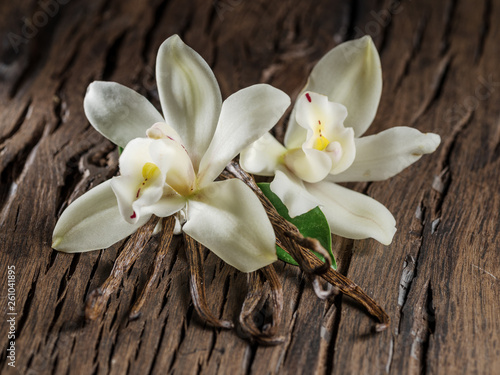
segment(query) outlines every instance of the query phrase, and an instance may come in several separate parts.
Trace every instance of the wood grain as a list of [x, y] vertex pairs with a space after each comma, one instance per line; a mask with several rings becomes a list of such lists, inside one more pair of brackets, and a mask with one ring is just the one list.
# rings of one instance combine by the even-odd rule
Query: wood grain
[[[1, 283], [0, 366], [1, 374], [313, 374], [497, 374], [500, 370], [500, 219], [500, 87], [499, 0], [348, 1], [176, 0], [128, 0], [64, 1], [42, 23], [42, 5], [33, 0], [0, 3], [0, 279]], [[271, 83], [295, 98], [318, 58], [340, 42], [371, 33], [381, 54], [385, 86], [378, 114], [368, 133], [373, 134], [393, 126], [405, 125], [441, 134], [442, 144], [434, 155], [427, 156], [392, 179], [381, 182], [348, 185], [384, 203], [396, 217], [398, 230], [393, 243], [385, 247], [373, 240], [355, 241], [333, 237], [340, 272], [348, 276], [386, 309], [393, 325], [383, 333], [371, 334], [372, 323], [363, 310], [341, 295], [327, 302], [317, 299], [312, 287], [294, 266], [275, 264], [285, 294], [281, 329], [286, 341], [277, 347], [263, 347], [245, 340], [243, 331], [214, 329], [200, 323], [189, 296], [189, 269], [181, 239], [175, 239], [162, 262], [164, 269], [150, 289], [138, 319], [129, 321], [128, 314], [148, 281], [147, 273], [155, 259], [155, 240], [150, 242], [123, 280], [118, 292], [111, 296], [103, 317], [89, 323], [83, 318], [86, 296], [105, 281], [125, 243], [119, 243], [107, 250], [73, 255], [50, 250], [51, 233], [61, 212], [74, 199], [116, 173], [118, 156], [114, 146], [93, 130], [84, 116], [82, 103], [87, 85], [94, 80], [112, 80], [133, 88], [159, 106], [154, 76], [155, 55], [160, 43], [175, 32], [208, 61], [217, 76], [224, 97], [244, 87], [260, 82]], [[247, 289], [246, 276], [229, 267], [207, 251], [204, 255], [206, 290], [209, 308], [217, 317], [237, 322]], [[7, 266], [16, 268], [16, 369], [7, 366]], [[276, 137], [283, 139], [284, 121], [275, 130]], [[24, 39], [20, 45], [12, 46], [13, 33]], [[25, 22], [41, 25], [29, 33]]]

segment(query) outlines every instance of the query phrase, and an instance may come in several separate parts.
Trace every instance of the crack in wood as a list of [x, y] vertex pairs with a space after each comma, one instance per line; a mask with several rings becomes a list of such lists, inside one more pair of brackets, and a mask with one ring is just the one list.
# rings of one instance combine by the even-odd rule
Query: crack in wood
[[20, 113], [17, 119], [13, 121], [13, 125], [11, 129], [4, 135], [0, 139], [0, 152], [2, 152], [5, 147], [4, 145], [5, 141], [11, 138], [19, 131], [21, 127], [25, 122], [26, 120], [30, 118], [33, 109], [32, 104], [33, 99], [30, 96], [26, 101], [26, 103]]
[[139, 354], [142, 347], [144, 335], [145, 334], [146, 322], [145, 322], [141, 324], [141, 331], [139, 335], [138, 345], [136, 347], [135, 351], [135, 355], [133, 355], [134, 360], [137, 361], [139, 358]]
[[242, 360], [242, 367], [244, 370], [244, 374], [247, 375], [251, 375], [251, 371], [253, 362], [254, 361], [258, 345], [256, 344], [249, 344], [245, 349]]
[[[453, 127], [450, 136], [443, 143], [438, 163], [438, 168], [439, 172], [435, 178], [433, 186], [435, 192], [432, 207], [432, 217], [434, 221], [441, 216], [442, 207], [449, 190], [452, 180], [452, 173], [450, 168], [451, 156], [455, 148], [458, 139], [466, 127], [472, 123], [474, 112], [472, 110]], [[437, 226], [435, 226], [434, 233], [437, 228]]]
[[[74, 47], [72, 51], [70, 52], [69, 57], [66, 62], [62, 65], [60, 70], [55, 70], [54, 73], [55, 76], [61, 78], [69, 76], [68, 72], [69, 72], [71, 66], [73, 66], [77, 60], [76, 58], [81, 50], [81, 46], [85, 39], [86, 34], [79, 31], [85, 22], [85, 18], [81, 12], [77, 16], [72, 18], [72, 23], [73, 27], [66, 35], [66, 39], [64, 45], [73, 45]], [[75, 35], [79, 35], [75, 40], [71, 40]]]
[[97, 14], [104, 15], [110, 11], [112, 6], [112, 0], [103, 0], [100, 9]]
[[347, 16], [346, 36], [346, 40], [348, 40], [353, 39], [356, 34], [355, 28], [357, 19], [358, 17], [358, 9], [359, 7], [358, 0], [351, 0], [349, 3], [350, 5]]
[[144, 35], [144, 42], [143, 47], [141, 53], [142, 58], [146, 65], [149, 60], [148, 55], [150, 51], [154, 33], [156, 32], [160, 23], [165, 16], [166, 7], [172, 2], [168, 0], [159, 0], [151, 9], [151, 13], [153, 16], [153, 20], [150, 26], [146, 31]]
[[[98, 334], [96, 341], [94, 345], [94, 356], [92, 360], [92, 362], [94, 369], [94, 373], [97, 373], [99, 368], [99, 346], [101, 345], [101, 341], [103, 336], [104, 326], [104, 324], [102, 324], [99, 329]], [[109, 356], [109, 363], [111, 360], [111, 356]], [[108, 369], [110, 368], [108, 363]]]
[[[407, 300], [408, 294], [411, 288], [413, 280], [415, 276], [416, 264], [416, 260], [412, 255], [407, 255], [404, 263], [400, 281], [399, 283], [398, 306], [399, 316], [397, 325], [395, 325], [395, 334], [398, 335], [401, 328], [401, 323], [404, 317], [402, 311], [405, 306]], [[417, 257], [420, 250], [420, 247], [417, 254]]]
[[[5, 167], [0, 170], [0, 180], [3, 184], [4, 180], [9, 187], [9, 191], [4, 201], [0, 201], [0, 224], [4, 224], [7, 219], [10, 208], [14, 201], [16, 200], [18, 191], [17, 187], [21, 184], [35, 160], [36, 153], [41, 143], [44, 139], [44, 135], [45, 121], [40, 123], [42, 126], [37, 125], [29, 140], [25, 144], [14, 156], [8, 153], [6, 158], [3, 151], [0, 154], [2, 165], [5, 161]], [[17, 229], [17, 224], [18, 214], [16, 214], [16, 218], [14, 222], [14, 233]]]
[[21, 336], [24, 326], [28, 318], [34, 301], [34, 297], [39, 275], [39, 270], [38, 268], [34, 276], [29, 289], [26, 297], [26, 301], [22, 309], [22, 312], [18, 318], [17, 332], [16, 332], [18, 336]]
[[[340, 294], [334, 297], [333, 304], [335, 307], [335, 312], [333, 315], [333, 322], [330, 334], [330, 340], [328, 345], [326, 367], [325, 373], [333, 373], [335, 370], [335, 355], [334, 357], [339, 332], [342, 319], [342, 314], [343, 294]], [[342, 275], [347, 275], [349, 270], [353, 255], [354, 241], [352, 240], [346, 240], [344, 250], [344, 257], [341, 262], [338, 263], [338, 270]], [[367, 191], [371, 185], [371, 183], [367, 183], [363, 189]]]
[[[62, 9], [50, 17], [47, 16], [47, 21], [43, 27], [37, 28], [37, 31], [33, 37], [28, 40], [30, 42], [26, 54], [22, 57], [25, 62], [24, 69], [15, 81], [9, 91], [9, 98], [12, 99], [22, 92], [23, 88], [36, 80], [38, 73], [41, 72], [48, 60], [50, 54], [46, 52], [51, 50], [53, 44], [56, 28], [61, 18], [61, 14], [64, 13], [64, 9]], [[41, 9], [37, 12], [33, 11], [32, 15], [33, 19], [38, 12], [44, 12]]]
[[394, 335], [391, 334], [391, 337], [389, 345], [389, 352], [385, 368], [385, 372], [389, 375], [390, 371], [394, 357]]
[[210, 341], [209, 345], [208, 354], [206, 360], [204, 364], [207, 364], [210, 360], [215, 350], [215, 348], [217, 341], [217, 336], [214, 331], [212, 331], [210, 337]]
[[450, 0], [447, 4], [445, 12], [444, 27], [443, 35], [441, 39], [442, 40], [441, 44], [440, 55], [442, 56], [446, 55], [450, 47], [450, 38], [452, 31], [452, 24], [457, 7], [458, 0]]
[[[98, 251], [98, 255], [93, 264], [90, 272], [88, 281], [86, 284], [83, 294], [84, 300], [83, 298], [82, 303], [84, 303], [88, 296], [89, 292], [89, 290], [92, 284], [92, 279], [93, 281], [97, 271], [99, 267], [103, 253], [103, 250], [99, 250], [101, 251]], [[57, 253], [59, 252], [54, 252]]]
[[[218, 5], [217, 0], [213, 1], [213, 5], [207, 13], [208, 13], [207, 18], [207, 22], [204, 31], [206, 35], [215, 34], [217, 33], [213, 33], [214, 29], [216, 32], [216, 27], [214, 27], [215, 21], [216, 16], [220, 16], [218, 14]], [[218, 43], [213, 43], [214, 46]], [[212, 41], [214, 41], [213, 38]]]
[[[388, 39], [394, 25], [393, 20], [394, 15], [389, 10], [389, 15], [384, 22], [378, 21], [379, 25], [383, 27], [381, 40], [378, 48], [379, 54], [382, 58], [383, 53], [384, 54]], [[395, 9], [400, 5], [400, 1], [394, 0], [383, 10], [387, 11], [387, 9]], [[371, 13], [372, 15], [375, 13]]]
[[411, 64], [415, 59], [421, 49], [422, 42], [427, 28], [428, 18], [427, 14], [424, 14], [420, 19], [416, 27], [415, 31], [413, 35], [412, 46], [411, 51], [405, 55], [405, 59], [402, 70], [395, 80], [394, 91], [398, 90], [401, 86], [404, 78], [409, 76], [410, 68]]
[[[169, 316], [167, 313], [162, 321], [162, 324], [160, 330], [161, 334], [160, 335], [156, 345], [152, 354], [153, 359], [149, 367], [149, 369], [148, 374], [152, 374], [155, 373], [155, 369], [157, 364], [157, 359], [159, 358], [159, 354], [158, 354], [160, 349], [163, 345], [166, 337], [166, 332], [169, 321]], [[168, 363], [168, 367], [171, 368], [173, 361], [169, 365]]]
[[491, 148], [492, 150], [490, 159], [490, 163], [492, 163], [500, 159], [500, 119], [499, 117], [496, 121], [496, 129], [495, 133], [492, 138], [492, 144]]
[[[61, 78], [61, 81], [52, 97], [53, 99], [53, 114], [55, 118], [55, 124], [51, 125], [51, 129], [49, 134], [53, 134], [56, 130], [60, 128], [63, 123], [65, 123], [65, 120], [69, 118], [70, 114], [63, 90], [63, 88], [67, 81], [63, 78]], [[68, 140], [54, 153], [54, 157], [68, 144], [70, 140]]]
[[108, 51], [105, 58], [105, 64], [102, 73], [102, 81], [109, 81], [112, 77], [116, 69], [119, 56], [120, 50], [127, 35], [127, 31], [125, 30], [120, 33], [114, 40], [111, 44], [107, 51]]
[[479, 35], [479, 39], [477, 45], [474, 56], [474, 61], [477, 65], [483, 56], [485, 43], [490, 33], [491, 21], [493, 15], [492, 8], [492, 0], [484, 0], [484, 9], [482, 18], [484, 22], [481, 26]]
[[[170, 276], [167, 281], [167, 285], [166, 285], [160, 310], [158, 315], [161, 315], [166, 309], [168, 305], [170, 289], [171, 289], [172, 282]], [[163, 278], [158, 280], [158, 284], [156, 285], [160, 285], [163, 280]]]
[[426, 287], [425, 300], [421, 315], [420, 313], [415, 323], [414, 337], [412, 342], [410, 356], [416, 360], [417, 364], [420, 369], [420, 373], [424, 374], [428, 374], [428, 355], [430, 340], [435, 331], [435, 327], [436, 323], [435, 318], [435, 312], [433, 304], [433, 300], [431, 282], [428, 280]]
[[[300, 306], [300, 302], [304, 293], [306, 285], [307, 280], [304, 274], [300, 274], [300, 281], [298, 290], [294, 305], [291, 314], [292, 318], [292, 322], [289, 326], [289, 331], [287, 335], [289, 338], [293, 337], [295, 329], [296, 329], [297, 325], [295, 324], [297, 319], [299, 306]], [[288, 357], [290, 353], [289, 349], [292, 348], [291, 341], [290, 339], [285, 340], [287, 344], [284, 351], [283, 363], [286, 362]]]
[[[16, 132], [14, 137], [7, 140], [3, 143], [3, 147], [0, 153], [0, 176], [7, 172], [8, 170], [13, 168], [17, 170], [21, 170], [32, 150], [38, 146], [41, 140], [46, 124], [45, 117], [30, 128], [28, 125], [23, 131]], [[5, 181], [5, 177], [2, 177], [2, 181]], [[19, 166], [21, 163], [21, 169]]]
[[53, 267], [59, 253], [58, 251], [50, 251], [49, 254], [47, 265], [44, 274], [46, 275], [52, 267]]
[[403, 308], [406, 302], [408, 290], [411, 288], [411, 284], [414, 276], [416, 261], [411, 255], [407, 255], [403, 265], [403, 269], [399, 285], [398, 304], [398, 308]]
[[430, 92], [426, 95], [425, 99], [413, 117], [410, 122], [414, 126], [419, 118], [426, 114], [429, 109], [438, 102], [442, 94], [443, 90], [448, 74], [451, 62], [451, 57], [452, 56], [448, 55], [443, 58], [439, 64], [436, 72], [431, 83]]
[[172, 356], [171, 362], [168, 368], [168, 372], [171, 373], [173, 368], [176, 363], [178, 359], [179, 352], [181, 349], [182, 343], [184, 342], [186, 335], [187, 326], [189, 321], [192, 317], [194, 309], [194, 308], [193, 304], [190, 304], [187, 311], [186, 316], [180, 325], [180, 330], [179, 339], [177, 344], [174, 349]]

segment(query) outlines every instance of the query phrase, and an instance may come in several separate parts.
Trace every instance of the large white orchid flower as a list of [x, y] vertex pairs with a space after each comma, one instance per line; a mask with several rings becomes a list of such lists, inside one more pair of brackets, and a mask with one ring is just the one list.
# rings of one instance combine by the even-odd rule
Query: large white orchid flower
[[264, 209], [250, 188], [238, 179], [214, 182], [227, 163], [246, 147], [271, 129], [290, 104], [290, 98], [279, 90], [263, 83], [238, 91], [222, 103], [220, 90], [214, 75], [206, 62], [175, 35], [164, 42], [159, 51], [156, 68], [159, 94], [164, 117], [143, 96], [117, 83], [95, 82], [90, 85], [84, 101], [85, 112], [92, 125], [105, 136], [118, 145], [125, 147], [119, 161], [121, 175], [99, 185], [73, 202], [62, 214], [53, 232], [53, 248], [67, 252], [80, 252], [106, 248], [136, 231], [153, 215], [165, 217], [182, 211], [184, 220], [181, 230], [204, 245], [229, 264], [244, 272], [250, 272], [276, 261], [274, 232]]
[[332, 233], [354, 239], [373, 238], [384, 244], [390, 244], [396, 230], [394, 217], [382, 204], [367, 196], [342, 187], [337, 182], [375, 181], [390, 178], [419, 159], [422, 155], [435, 151], [441, 141], [439, 135], [430, 133], [424, 134], [410, 127], [395, 127], [374, 135], [360, 138], [374, 120], [382, 90], [382, 75], [379, 55], [370, 37], [366, 36], [360, 39], [341, 44], [325, 55], [312, 70], [307, 83], [294, 106], [285, 136], [285, 146], [281, 145], [271, 134], [267, 134], [241, 153], [240, 163], [245, 170], [256, 175], [275, 176], [270, 188], [286, 205], [292, 217], [302, 214], [317, 206], [321, 208], [331, 227]]

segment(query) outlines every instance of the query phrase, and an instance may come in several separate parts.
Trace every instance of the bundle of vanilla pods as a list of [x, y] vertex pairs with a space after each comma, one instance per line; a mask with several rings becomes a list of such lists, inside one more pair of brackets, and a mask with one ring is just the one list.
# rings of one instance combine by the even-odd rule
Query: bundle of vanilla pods
[[[324, 299], [339, 293], [343, 293], [361, 304], [379, 322], [373, 327], [376, 332], [384, 331], [388, 326], [390, 321], [386, 312], [355, 283], [331, 267], [332, 261], [330, 256], [317, 239], [303, 237], [295, 226], [280, 216], [274, 207], [261, 191], [251, 176], [241, 169], [238, 163], [232, 161], [220, 176], [224, 179], [238, 178], [251, 188], [261, 201], [273, 226], [276, 236], [276, 244], [286, 251], [296, 262], [311, 282], [315, 292], [319, 298]], [[283, 308], [283, 292], [280, 280], [272, 264], [257, 271], [247, 274], [248, 291], [239, 316], [240, 330], [252, 341], [267, 345], [275, 345], [284, 342], [284, 337], [280, 332], [281, 315]], [[151, 238], [160, 219], [153, 216], [149, 222], [132, 235], [116, 260], [110, 275], [103, 285], [90, 293], [86, 302], [85, 315], [88, 320], [94, 320], [102, 316], [110, 296], [117, 290], [124, 276], [142, 252]], [[203, 259], [204, 247], [186, 234], [182, 234], [190, 272], [190, 290], [194, 306], [200, 318], [213, 327], [230, 329], [235, 327], [232, 322], [215, 317], [208, 307], [204, 284]], [[159, 275], [162, 271], [162, 262], [171, 246], [175, 222], [174, 216], [163, 218], [160, 241], [148, 281], [129, 313], [130, 320], [140, 317], [140, 311]], [[259, 327], [255, 322], [254, 316], [259, 313], [266, 302], [272, 317], [272, 322]], [[326, 288], [322, 287], [319, 277], [327, 282]], [[315, 255], [313, 251], [322, 255], [324, 262]]]

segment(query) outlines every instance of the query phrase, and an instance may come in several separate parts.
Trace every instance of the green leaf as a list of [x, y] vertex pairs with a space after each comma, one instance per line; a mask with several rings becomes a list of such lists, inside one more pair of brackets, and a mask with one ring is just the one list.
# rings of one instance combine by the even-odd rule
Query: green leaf
[[[301, 215], [291, 218], [288, 213], [288, 210], [278, 197], [271, 191], [269, 183], [258, 183], [258, 185], [264, 194], [270, 201], [282, 217], [295, 225], [303, 236], [318, 239], [322, 246], [327, 250], [331, 257], [332, 261], [332, 268], [337, 269], [336, 261], [332, 252], [331, 231], [328, 223], [322, 211], [317, 207]], [[285, 262], [294, 265], [298, 265], [297, 263], [288, 253], [278, 246], [276, 246], [278, 258]], [[314, 253], [320, 260], [324, 261], [324, 257], [314, 251]]]
[[121, 155], [124, 149], [123, 147], [118, 146], [118, 154]]

